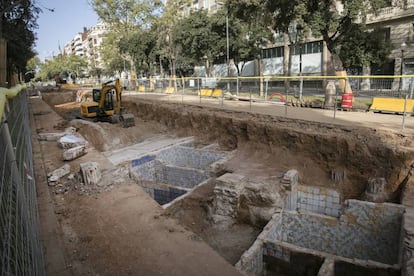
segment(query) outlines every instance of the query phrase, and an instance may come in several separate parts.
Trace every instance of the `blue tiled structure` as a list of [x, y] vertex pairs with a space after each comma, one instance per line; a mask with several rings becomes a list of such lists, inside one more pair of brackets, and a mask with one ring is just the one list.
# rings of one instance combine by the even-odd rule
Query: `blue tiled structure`
[[263, 256], [270, 256], [288, 263], [292, 262], [294, 254], [308, 254], [322, 257], [326, 260], [332, 260], [335, 266], [337, 262], [350, 264], [356, 267], [360, 266], [369, 271], [384, 271], [385, 275], [397, 275], [401, 265], [401, 229], [404, 206], [390, 203], [374, 203], [355, 200], [347, 200], [339, 218], [307, 212], [303, 213], [292, 211], [285, 211], [277, 215], [270, 221], [251, 248], [243, 254], [237, 266], [242, 271], [249, 275], [263, 275]]
[[[160, 151], [154, 154], [144, 156], [131, 162], [131, 172], [134, 178], [138, 181], [145, 181], [144, 189], [158, 202], [162, 205], [167, 203], [182, 195], [196, 186], [209, 178], [210, 173], [209, 166], [215, 162], [225, 157], [225, 153], [203, 149], [197, 149], [191, 148], [192, 144], [188, 144], [175, 146]], [[147, 182], [154, 182], [153, 187]]]

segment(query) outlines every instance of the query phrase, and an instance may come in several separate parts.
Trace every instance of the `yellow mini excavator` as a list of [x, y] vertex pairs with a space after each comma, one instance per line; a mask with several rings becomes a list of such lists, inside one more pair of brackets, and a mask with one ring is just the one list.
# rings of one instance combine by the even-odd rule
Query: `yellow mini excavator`
[[80, 111], [82, 117], [87, 119], [91, 119], [94, 121], [101, 121], [114, 123], [119, 122], [123, 123], [123, 127], [130, 127], [135, 125], [134, 115], [130, 113], [125, 113], [122, 104], [122, 88], [119, 79], [114, 80], [103, 83], [101, 89], [93, 89], [92, 94], [93, 102], [85, 102], [81, 104]]

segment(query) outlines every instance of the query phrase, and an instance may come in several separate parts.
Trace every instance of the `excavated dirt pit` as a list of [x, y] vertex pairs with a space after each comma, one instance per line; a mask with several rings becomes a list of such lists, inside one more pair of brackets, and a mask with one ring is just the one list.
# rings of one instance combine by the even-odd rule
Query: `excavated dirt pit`
[[[323, 124], [203, 107], [136, 99], [126, 102], [128, 111], [136, 115], [136, 127], [124, 129], [108, 124], [70, 121], [74, 127], [119, 170], [111, 176], [128, 178], [140, 186], [165, 209], [165, 214], [179, 220], [241, 271], [258, 275], [317, 275], [320, 270], [335, 275], [399, 275], [402, 264], [402, 216], [405, 208], [399, 204], [402, 192], [409, 181], [414, 157], [411, 138], [389, 132], [372, 129]], [[65, 94], [46, 93], [42, 96], [63, 118], [70, 120], [76, 117], [78, 104], [69, 102], [74, 100], [74, 93]]]
[[196, 186], [215, 175], [214, 166], [218, 163], [214, 163], [225, 157], [225, 153], [222, 153], [204, 148], [196, 149], [190, 144], [180, 144], [175, 146], [132, 160], [131, 165], [131, 177], [142, 187], [161, 205], [167, 204], [177, 198], [184, 195]]

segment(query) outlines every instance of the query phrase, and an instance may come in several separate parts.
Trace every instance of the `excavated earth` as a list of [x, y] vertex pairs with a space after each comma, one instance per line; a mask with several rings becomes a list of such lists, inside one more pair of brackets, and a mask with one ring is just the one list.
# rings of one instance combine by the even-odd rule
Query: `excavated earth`
[[[261, 114], [225, 110], [202, 106], [128, 97], [125, 103], [128, 112], [135, 114], [136, 126], [129, 128], [103, 123], [86, 123], [75, 119], [79, 112], [79, 103], [75, 103], [75, 91], [41, 93], [48, 106], [39, 98], [31, 99], [37, 133], [60, 131], [71, 125], [89, 142], [90, 148], [87, 155], [70, 162], [72, 170], [76, 173], [76, 168], [81, 162], [90, 161], [98, 162], [108, 183], [99, 187], [83, 187], [73, 182], [63, 184], [58, 191], [53, 187], [47, 187], [51, 204], [57, 217], [58, 235], [62, 245], [65, 268], [59, 270], [78, 275], [150, 275], [167, 273], [171, 275], [179, 275], [186, 271], [186, 275], [213, 275], [212, 270], [219, 275], [238, 274], [229, 264], [234, 265], [253, 242], [267, 221], [259, 221], [254, 224], [245, 219], [225, 230], [215, 227], [208, 215], [212, 202], [214, 182], [208, 182], [171, 208], [164, 210], [141, 189], [109, 163], [103, 153], [139, 143], [150, 139], [182, 137], [192, 137], [200, 144], [218, 144], [220, 149], [233, 154], [226, 164], [227, 171], [258, 179], [270, 180], [281, 177], [286, 170], [295, 169], [299, 172], [299, 182], [303, 185], [331, 187], [340, 191], [345, 199], [361, 199], [369, 179], [375, 177], [386, 178], [387, 201], [400, 203], [402, 190], [409, 182], [414, 159], [413, 140], [410, 135], [405, 136], [395, 132], [371, 128], [346, 126], [291, 119]], [[47, 142], [39, 142], [44, 163], [44, 171], [48, 172], [64, 164], [60, 157], [60, 149]], [[131, 209], [136, 216], [136, 223], [125, 224], [130, 218]], [[205, 269], [194, 260], [197, 256], [205, 262]], [[160, 240], [165, 242], [165, 247], [159, 244]], [[185, 266], [176, 268], [185, 261]], [[54, 269], [50, 263], [49, 271]], [[197, 269], [205, 270], [200, 274]]]

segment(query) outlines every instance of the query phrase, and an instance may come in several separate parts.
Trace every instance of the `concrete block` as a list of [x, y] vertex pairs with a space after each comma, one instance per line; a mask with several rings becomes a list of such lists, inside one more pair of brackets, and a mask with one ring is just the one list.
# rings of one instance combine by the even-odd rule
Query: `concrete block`
[[76, 128], [72, 127], [68, 127], [70, 128], [66, 128], [64, 132], [52, 133], [39, 133], [38, 136], [38, 140], [43, 141], [56, 141], [62, 137], [66, 135], [75, 133], [76, 132]]
[[97, 185], [99, 182], [101, 178], [101, 172], [99, 166], [97, 162], [88, 162], [86, 163], [81, 163], [80, 166], [81, 171], [83, 178], [85, 184], [90, 185]]
[[216, 179], [216, 188], [224, 187], [227, 189], [235, 190], [236, 191], [240, 191], [244, 186], [243, 181], [245, 178], [245, 176], [237, 174], [229, 173], [223, 175]]
[[66, 149], [75, 148], [73, 147], [81, 146], [85, 146], [86, 148], [87, 142], [87, 141], [80, 137], [76, 136], [72, 134], [67, 134], [61, 137], [60, 137], [58, 142], [61, 148]]
[[55, 186], [59, 181], [62, 177], [70, 173], [70, 165], [68, 164], [66, 164], [61, 167], [49, 173], [48, 174], [48, 184], [51, 186]]
[[71, 148], [63, 151], [63, 160], [68, 161], [73, 160], [86, 154], [87, 153], [86, 148], [85, 146], [76, 146], [78, 147]]
[[38, 136], [38, 140], [43, 141], [56, 141], [65, 135], [65, 133], [39, 133]]
[[291, 169], [284, 174], [283, 179], [284, 180], [289, 182], [291, 186], [292, 185], [296, 185], [298, 182], [298, 171], [294, 169]]

